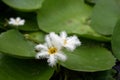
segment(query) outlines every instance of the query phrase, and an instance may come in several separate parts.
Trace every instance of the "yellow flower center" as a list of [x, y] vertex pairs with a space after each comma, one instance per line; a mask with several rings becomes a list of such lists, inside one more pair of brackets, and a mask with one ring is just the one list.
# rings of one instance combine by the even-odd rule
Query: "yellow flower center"
[[20, 22], [16, 20], [17, 25], [18, 23]]
[[48, 51], [50, 55], [51, 54], [55, 54], [57, 52], [57, 48], [53, 47], [50, 47]]
[[64, 45], [66, 45], [67, 44], [67, 40], [65, 39], [64, 41]]

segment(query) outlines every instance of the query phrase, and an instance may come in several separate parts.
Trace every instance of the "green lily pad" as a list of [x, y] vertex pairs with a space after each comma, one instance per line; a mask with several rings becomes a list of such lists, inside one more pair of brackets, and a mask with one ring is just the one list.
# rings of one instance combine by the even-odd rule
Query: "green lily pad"
[[120, 1], [119, 0], [115, 0], [115, 1], [117, 4], [120, 9]]
[[65, 52], [68, 58], [66, 61], [66, 62], [61, 63], [61, 65], [69, 69], [77, 71], [85, 71], [89, 72], [100, 71], [111, 69], [115, 64], [115, 59], [111, 52], [107, 50], [104, 48], [96, 46], [82, 46], [80, 47], [79, 47], [74, 51], [70, 53], [71, 52]]
[[75, 0], [46, 0], [43, 5], [42, 8], [38, 11], [37, 16], [38, 24], [40, 29], [46, 32], [50, 32], [53, 31], [58, 33], [59, 32], [65, 30], [63, 31], [68, 31], [66, 32], [72, 34], [74, 33], [79, 35], [80, 36], [81, 36], [93, 39], [105, 41], [110, 40], [108, 39], [104, 36], [101, 35], [97, 33], [89, 26], [90, 22], [90, 18], [92, 10], [93, 9], [89, 6], [85, 4], [83, 0], [79, 0], [73, 1]]
[[0, 55], [0, 80], [49, 80], [51, 77], [54, 71], [54, 70], [47, 65], [44, 61], [40, 61], [27, 59], [19, 59], [6, 56]]
[[35, 54], [34, 47], [32, 44], [33, 43], [28, 42], [20, 32], [16, 30], [10, 30], [6, 32], [5, 32], [0, 35], [0, 51], [7, 54], [17, 56], [26, 57], [30, 58], [28, 57], [34, 57], [36, 53]]
[[43, 31], [39, 31], [37, 32], [33, 32], [25, 34], [25, 36], [27, 39], [36, 43], [44, 43], [45, 33], [41, 32]]
[[36, 10], [40, 8], [41, 8], [42, 4], [44, 0], [33, 0], [35, 1], [31, 0], [2, 0], [4, 3], [13, 8], [23, 11], [31, 11]]
[[114, 54], [116, 58], [120, 60], [120, 20], [118, 20], [118, 22], [113, 32], [112, 39], [111, 43], [112, 41], [112, 49]]
[[118, 19], [119, 11], [118, 13], [119, 10], [117, 5], [115, 1], [116, 0], [98, 0], [93, 10], [93, 13], [91, 19], [91, 27], [97, 32], [104, 35], [111, 35], [113, 32], [113, 30], [115, 26]]

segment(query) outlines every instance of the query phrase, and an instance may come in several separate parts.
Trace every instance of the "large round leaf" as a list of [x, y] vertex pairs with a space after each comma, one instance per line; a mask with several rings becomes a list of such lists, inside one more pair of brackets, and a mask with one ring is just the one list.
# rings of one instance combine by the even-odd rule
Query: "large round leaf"
[[115, 0], [119, 8], [120, 8], [120, 0]]
[[38, 12], [38, 16], [37, 16], [39, 28], [46, 32], [50, 32], [53, 31], [58, 33], [59, 32], [64, 30], [71, 34], [71, 33], [75, 33], [81, 36], [94, 39], [101, 40], [106, 40], [106, 37], [102, 36], [98, 34], [94, 31], [93, 31], [89, 25], [90, 21], [91, 9], [91, 7], [85, 4], [83, 0], [75, 0], [77, 1], [71, 0], [46, 0], [43, 5], [41, 9]]
[[120, 60], [120, 20], [118, 20], [118, 22], [113, 32], [112, 39], [112, 47], [114, 55]]
[[115, 0], [98, 0], [93, 10], [93, 13], [91, 19], [91, 27], [96, 31], [99, 33], [106, 35], [111, 35], [116, 24], [118, 17], [119, 13], [117, 12], [119, 11], [116, 3]]
[[13, 58], [1, 55], [0, 56], [0, 80], [49, 80], [52, 75], [54, 71], [54, 70], [47, 65], [44, 61], [29, 60], [19, 59]]
[[19, 10], [26, 11], [31, 11], [41, 8], [42, 4], [44, 0], [2, 0], [2, 1], [11, 7], [12, 7]]
[[20, 32], [19, 34], [19, 31], [15, 30], [10, 30], [6, 32], [5, 32], [0, 35], [0, 51], [7, 54], [16, 56], [27, 57], [34, 57], [35, 54], [34, 47], [32, 44], [33, 43], [28, 42], [23, 36]]
[[112, 68], [112, 65], [113, 67], [115, 63], [115, 59], [112, 54], [112, 53], [104, 48], [95, 46], [88, 46], [90, 47], [86, 46], [82, 46], [78, 48], [74, 51], [70, 53], [68, 52], [66, 52], [66, 54], [68, 58], [66, 62], [60, 64], [63, 66], [69, 69], [79, 71], [85, 71], [89, 72], [98, 71], [107, 70]]

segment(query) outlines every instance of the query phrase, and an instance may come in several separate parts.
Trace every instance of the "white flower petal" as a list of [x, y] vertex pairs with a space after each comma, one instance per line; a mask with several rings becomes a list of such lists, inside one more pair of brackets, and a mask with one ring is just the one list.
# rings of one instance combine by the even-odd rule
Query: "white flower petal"
[[81, 43], [77, 36], [73, 35], [75, 36], [72, 37], [75, 44], [75, 45], [79, 45], [77, 46], [81, 45]]
[[46, 57], [48, 57], [48, 53], [43, 51], [38, 53], [37, 52], [36, 59], [48, 58]]
[[67, 35], [68, 34], [64, 31], [63, 30], [60, 34], [60, 36], [62, 39], [66, 39]]
[[67, 43], [63, 45], [64, 47], [71, 51], [73, 51], [76, 47], [81, 45], [81, 43], [77, 37], [77, 36], [74, 35], [74, 36], [67, 37], [66, 39]]
[[15, 20], [12, 18], [9, 19], [11, 20], [7, 23], [11, 24], [15, 23]]
[[10, 21], [15, 21], [15, 19], [14, 18], [10, 18]]
[[10, 25], [14, 23], [11, 21], [9, 21], [8, 24], [10, 24]]
[[45, 45], [39, 44], [35, 46], [35, 49], [39, 51], [42, 49], [44, 50], [48, 50], [47, 46], [44, 44]]
[[16, 19], [17, 22], [21, 21], [21, 19], [22, 18], [18, 17]]
[[62, 47], [62, 41], [60, 37], [56, 34], [53, 32], [52, 31], [49, 35], [49, 36], [51, 40], [51, 42], [55, 48], [56, 47], [59, 51]]
[[64, 53], [60, 52], [56, 54], [57, 58], [61, 61], [66, 61], [67, 59], [67, 57]]
[[56, 65], [57, 61], [56, 57], [53, 53], [52, 55], [50, 55], [47, 61], [47, 62], [50, 64], [48, 65], [52, 67]]
[[48, 47], [51, 48], [49, 47], [53, 46], [50, 39], [49, 35], [46, 35], [45, 40], [46, 42]]
[[22, 20], [19, 22], [20, 25], [24, 25], [25, 21], [26, 20]]
[[74, 44], [68, 44], [64, 46], [67, 50], [72, 51], [74, 51], [76, 47]]

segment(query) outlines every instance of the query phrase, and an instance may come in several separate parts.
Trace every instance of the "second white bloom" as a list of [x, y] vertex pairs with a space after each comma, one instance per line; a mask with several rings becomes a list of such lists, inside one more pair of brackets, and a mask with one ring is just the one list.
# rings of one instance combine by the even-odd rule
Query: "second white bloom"
[[20, 18], [20, 17], [15, 18], [17, 19], [11, 18], [10, 19], [8, 23], [11, 25], [16, 26], [20, 26], [24, 25], [25, 21], [25, 20]]
[[67, 37], [67, 33], [64, 31], [60, 33], [60, 38], [61, 36], [63, 46], [67, 49], [71, 51], [73, 51], [76, 47], [81, 45], [81, 43], [77, 36], [74, 35], [74, 36]]

